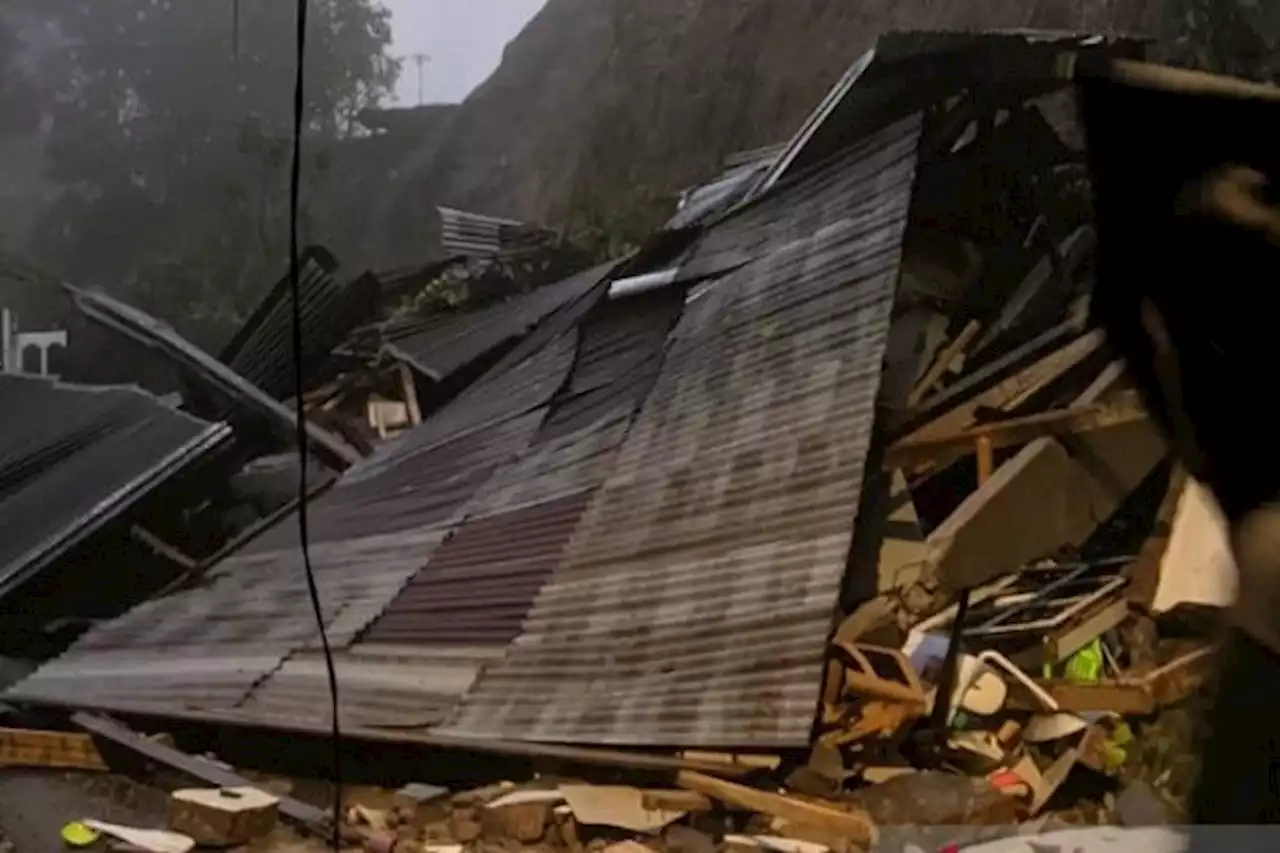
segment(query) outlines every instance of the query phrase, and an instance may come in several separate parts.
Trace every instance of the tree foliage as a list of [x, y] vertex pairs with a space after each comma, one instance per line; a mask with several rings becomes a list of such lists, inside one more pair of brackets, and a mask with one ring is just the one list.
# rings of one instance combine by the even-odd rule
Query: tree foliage
[[[50, 144], [51, 178], [65, 189], [39, 230], [38, 254], [69, 278], [106, 285], [209, 342], [229, 332], [287, 260], [287, 194], [295, 60], [293, 2], [272, 0], [25, 0], [33, 13], [55, 24], [60, 46], [40, 68], [53, 128]], [[326, 147], [349, 132], [353, 115], [384, 97], [394, 83], [399, 65], [386, 54], [391, 39], [389, 15], [375, 0], [312, 0], [306, 66], [305, 203], [324, 191]]]

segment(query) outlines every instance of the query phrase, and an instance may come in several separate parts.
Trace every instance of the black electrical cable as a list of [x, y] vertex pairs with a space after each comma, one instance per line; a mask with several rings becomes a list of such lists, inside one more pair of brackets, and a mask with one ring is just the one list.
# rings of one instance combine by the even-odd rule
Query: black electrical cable
[[342, 799], [341, 731], [339, 719], [339, 695], [335, 666], [326, 628], [321, 602], [309, 551], [308, 506], [308, 445], [304, 407], [304, 388], [302, 376], [303, 336], [300, 302], [300, 260], [298, 231], [301, 173], [301, 143], [305, 111], [304, 78], [308, 0], [296, 0], [296, 63], [293, 116], [292, 156], [289, 195], [289, 275], [292, 298], [292, 348], [295, 370], [295, 416], [299, 461], [298, 530], [308, 590], [321, 642], [330, 693], [332, 754], [331, 759], [331, 780], [333, 788], [332, 845], [336, 852], [341, 846]]

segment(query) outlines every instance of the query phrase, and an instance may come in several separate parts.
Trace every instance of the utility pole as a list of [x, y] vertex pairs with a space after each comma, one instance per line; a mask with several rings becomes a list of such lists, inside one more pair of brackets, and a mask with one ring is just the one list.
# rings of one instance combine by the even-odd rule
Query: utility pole
[[424, 53], [415, 53], [410, 58], [415, 62], [417, 73], [418, 103], [419, 106], [423, 104], [424, 97], [423, 86], [423, 69], [425, 64], [430, 61], [430, 56]]

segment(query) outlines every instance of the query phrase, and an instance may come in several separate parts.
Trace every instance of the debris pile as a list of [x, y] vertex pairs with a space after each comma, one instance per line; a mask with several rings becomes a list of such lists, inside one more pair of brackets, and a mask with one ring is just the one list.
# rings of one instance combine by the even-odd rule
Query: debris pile
[[[1069, 36], [896, 34], [859, 62], [787, 145], [749, 153], [709, 185], [691, 190], [673, 222], [628, 256], [545, 284], [558, 234], [444, 210], [463, 270], [531, 278], [482, 307], [443, 305], [436, 290], [450, 261], [340, 285], [326, 252], [307, 255], [304, 321], [315, 331], [301, 411], [294, 410], [284, 353], [288, 301], [281, 284], [218, 359], [159, 321], [102, 294], [67, 288], [81, 312], [150, 349], [186, 375], [184, 406], [231, 446], [182, 481], [194, 506], [213, 506], [228, 488], [256, 494], [256, 520], [213, 549], [180, 540], [187, 515], [156, 526], [164, 500], [147, 501], [148, 523], [121, 505], [113, 536], [131, 535], [180, 568], [183, 582], [92, 625], [2, 694], [25, 717], [0, 739], [0, 767], [115, 770], [115, 749], [176, 771], [166, 826], [133, 827], [78, 814], [73, 834], [177, 853], [199, 845], [255, 845], [287, 822], [322, 837], [334, 828], [327, 810], [126, 728], [123, 719], [214, 729], [199, 753], [249, 727], [290, 754], [330, 732], [328, 689], [293, 519], [298, 476], [278, 454], [302, 418], [320, 471], [309, 485], [310, 561], [340, 685], [342, 731], [362, 745], [502, 758], [520, 768], [479, 771], [424, 759], [411, 770], [460, 793], [423, 784], [348, 799], [338, 828], [351, 845], [382, 853], [476, 853], [528, 847], [580, 853], [846, 853], [910, 843], [927, 850], [1067, 824], [1175, 819], [1195, 766], [1186, 760], [1199, 688], [1213, 666], [1216, 611], [1231, 601], [1233, 567], [1213, 500], [1178, 468], [1099, 330], [1088, 327], [1094, 241], [1084, 167], [1064, 69], [1081, 53], [1132, 53], [1128, 41]], [[72, 519], [55, 531], [90, 558], [111, 540]], [[43, 448], [15, 421], [9, 444]], [[67, 719], [79, 732], [29, 731]], [[378, 768], [388, 788], [411, 774]]]

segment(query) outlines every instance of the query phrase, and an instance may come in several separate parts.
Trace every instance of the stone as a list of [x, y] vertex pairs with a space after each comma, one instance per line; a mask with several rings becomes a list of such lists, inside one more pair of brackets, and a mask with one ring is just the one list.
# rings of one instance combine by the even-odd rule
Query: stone
[[169, 800], [169, 824], [174, 831], [192, 837], [200, 846], [219, 847], [232, 847], [244, 845], [255, 839], [269, 835], [277, 824], [279, 798], [252, 787], [214, 789], [183, 789], [173, 792]]
[[528, 801], [498, 806], [487, 806], [481, 810], [481, 823], [485, 837], [490, 839], [507, 838], [527, 844], [535, 843], [541, 841], [551, 820], [555, 803], [548, 801]]
[[460, 807], [454, 809], [451, 814], [449, 824], [450, 834], [455, 841], [465, 843], [471, 842], [480, 838], [483, 833], [483, 828], [478, 810], [473, 807]]

